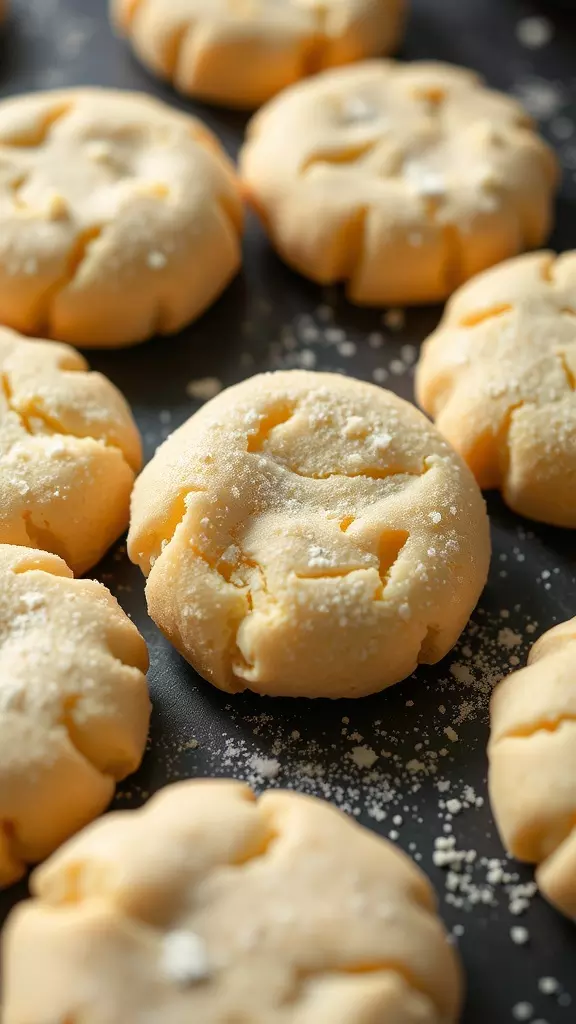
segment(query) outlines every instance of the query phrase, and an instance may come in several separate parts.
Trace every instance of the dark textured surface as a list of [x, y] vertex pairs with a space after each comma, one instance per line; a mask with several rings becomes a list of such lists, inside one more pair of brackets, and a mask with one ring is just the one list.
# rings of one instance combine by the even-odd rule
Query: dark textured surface
[[[524, 660], [529, 644], [545, 628], [576, 613], [574, 539], [570, 534], [519, 521], [493, 495], [489, 503], [493, 526], [494, 558], [489, 584], [458, 652], [387, 693], [355, 703], [273, 701], [247, 696], [229, 698], [203, 683], [164, 641], [146, 615], [142, 579], [119, 545], [99, 571], [150, 643], [154, 711], [150, 746], [139, 775], [124, 786], [118, 804], [135, 805], [170, 780], [207, 774], [254, 776], [253, 755], [276, 758], [280, 769], [272, 783], [326, 794], [381, 834], [397, 833], [400, 845], [417, 853], [440, 893], [441, 910], [448, 927], [456, 931], [467, 973], [468, 999], [463, 1024], [496, 1024], [514, 1020], [513, 1008], [522, 1001], [532, 1004], [534, 1023], [568, 1024], [576, 1019], [576, 930], [536, 897], [521, 919], [511, 915], [505, 888], [496, 886], [491, 905], [455, 907], [446, 901], [445, 874], [432, 866], [433, 841], [443, 828], [437, 780], [451, 780], [450, 796], [460, 796], [466, 783], [485, 796], [488, 677], [505, 671], [510, 654]], [[145, 438], [148, 457], [165, 435], [198, 407], [186, 394], [187, 381], [212, 375], [227, 385], [262, 369], [299, 364], [314, 357], [318, 369], [337, 369], [368, 380], [382, 366], [390, 371], [387, 383], [406, 398], [412, 395], [411, 346], [417, 346], [437, 321], [438, 310], [409, 311], [403, 331], [390, 333], [378, 312], [355, 311], [336, 294], [324, 294], [283, 267], [271, 252], [259, 228], [251, 222], [245, 240], [245, 270], [214, 310], [176, 339], [153, 341], [134, 350], [88, 355], [93, 366], [109, 375], [130, 400]], [[576, 133], [569, 133], [576, 116], [576, 18], [553, 13], [558, 5], [521, 3], [516, 0], [416, 0], [402, 57], [445, 59], [481, 70], [493, 85], [522, 95], [541, 113], [546, 134], [558, 146], [566, 172], [559, 204], [554, 246], [565, 249], [576, 243]], [[148, 90], [190, 110], [192, 106], [152, 80], [110, 34], [103, 0], [14, 0], [13, 13], [0, 44], [1, 94], [73, 84], [97, 84]], [[458, 849], [479, 851], [472, 878], [481, 889], [488, 873], [479, 863], [481, 857], [504, 857], [486, 804], [460, 813], [452, 823]], [[556, 29], [552, 43], [534, 51], [521, 46], [515, 31], [519, 19], [537, 13], [552, 16]], [[242, 116], [195, 106], [235, 154], [245, 122]], [[355, 744], [365, 744], [381, 754], [372, 773], [358, 768], [349, 755]], [[561, 999], [539, 993], [538, 979], [550, 975], [560, 982]], [[530, 942], [521, 948], [512, 942], [509, 929], [519, 924], [528, 930]], [[22, 886], [0, 896], [0, 916], [25, 892]], [[357, 349], [341, 348], [325, 328], [340, 328]], [[498, 634], [508, 626], [524, 641], [509, 650]], [[382, 332], [383, 347], [370, 347], [368, 335]], [[413, 759], [427, 766], [411, 774], [404, 766]], [[451, 725], [459, 738], [452, 742], [443, 731]], [[313, 326], [321, 327], [321, 339], [310, 340]], [[531, 879], [531, 871], [517, 868], [523, 881]]]

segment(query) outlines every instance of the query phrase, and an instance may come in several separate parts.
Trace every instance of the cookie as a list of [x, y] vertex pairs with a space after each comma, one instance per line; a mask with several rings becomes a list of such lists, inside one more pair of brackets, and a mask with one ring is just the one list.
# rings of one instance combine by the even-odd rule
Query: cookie
[[141, 445], [139, 433], [124, 398], [109, 380], [98, 373], [90, 372], [82, 355], [67, 346], [36, 339], [25, 339], [6, 328], [0, 328], [0, 544], [13, 544], [45, 549], [61, 556], [78, 576], [97, 563], [128, 525], [130, 496], [136, 472], [141, 467]]
[[372, 61], [323, 74], [290, 89], [266, 106], [252, 121], [240, 159], [245, 188], [279, 254], [294, 268], [321, 285], [344, 281], [349, 298], [358, 304], [399, 305], [441, 301], [472, 275], [524, 249], [540, 245], [548, 235], [558, 171], [554, 155], [534, 131], [530, 120], [513, 98], [488, 90], [475, 73], [445, 64]]
[[555, 627], [543, 635], [532, 648], [526, 668], [512, 674], [498, 686], [492, 698], [491, 719], [489, 791], [494, 815], [503, 841], [509, 851], [520, 860], [539, 865], [536, 876], [540, 890], [546, 898], [562, 912], [576, 920], [576, 680], [574, 669], [576, 654], [576, 618]]
[[0, 101], [0, 322], [22, 332], [87, 346], [114, 347], [133, 344], [156, 334], [174, 333], [201, 314], [219, 295], [239, 268], [242, 207], [233, 167], [213, 135], [197, 120], [144, 95], [104, 89], [74, 89], [21, 96]]
[[458, 639], [485, 583], [490, 553], [488, 522], [482, 497], [469, 471], [432, 426], [413, 406], [376, 386], [334, 374], [291, 371], [259, 375], [225, 391], [202, 408], [162, 445], [135, 485], [128, 543], [129, 554], [148, 578], [146, 589], [149, 612], [158, 626], [201, 675], [223, 690], [234, 692], [248, 688], [262, 694], [316, 697], [357, 697], [383, 689], [411, 674], [419, 663], [434, 663], [444, 656]]
[[181, 92], [212, 102], [249, 109], [258, 106], [286, 87], [311, 74], [326, 68], [356, 61], [368, 56], [389, 53], [395, 48], [401, 33], [406, 0], [241, 0], [123, 0], [110, 0], [111, 15], [118, 32], [129, 39], [137, 55], [153, 72], [168, 80]]
[[258, 799], [245, 784], [226, 780], [186, 781], [165, 789], [142, 810], [111, 813], [70, 842], [32, 877], [33, 900], [20, 905], [12, 915], [4, 940], [4, 1022], [78, 1020], [87, 1004], [93, 1024], [144, 1024], [153, 1014], [165, 1024], [180, 1024], [185, 1020], [221, 1024], [237, 1020], [278, 1024], [455, 1024], [461, 1002], [461, 975], [456, 955], [436, 914], [436, 898], [426, 877], [403, 853], [324, 802], [287, 791], [269, 791]]
[[56, 556], [28, 548], [0, 545], [0, 887], [14, 882], [24, 874], [27, 865], [44, 859], [71, 835], [98, 815], [112, 799], [116, 782], [137, 769], [144, 751], [150, 711], [145, 675], [149, 661], [144, 641], [105, 586], [89, 580], [75, 580], [68, 566]]
[[434, 418], [437, 426], [468, 463], [482, 488], [499, 489], [508, 505], [521, 515], [555, 525], [576, 529], [576, 253], [567, 253], [556, 259], [553, 253], [543, 252], [522, 256], [482, 275], [459, 291], [450, 302], [439, 328], [425, 344], [417, 370], [417, 395], [422, 408]]

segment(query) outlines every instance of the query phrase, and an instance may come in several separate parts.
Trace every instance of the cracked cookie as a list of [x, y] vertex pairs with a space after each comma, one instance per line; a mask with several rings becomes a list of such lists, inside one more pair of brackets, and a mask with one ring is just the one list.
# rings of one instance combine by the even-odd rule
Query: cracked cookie
[[143, 810], [111, 813], [71, 841], [32, 877], [33, 900], [20, 905], [9, 920], [4, 937], [3, 989], [5, 1024], [57, 1021], [80, 1022], [88, 1005], [92, 1024], [143, 1024], [153, 1017], [167, 1024], [191, 1020], [209, 1024], [227, 1024], [233, 1020], [271, 1024], [431, 1024], [455, 1024], [461, 1004], [461, 973], [456, 953], [447, 940], [429, 881], [406, 855], [323, 801], [284, 791], [267, 792], [257, 800], [247, 785], [227, 780], [185, 781], [161, 791]]
[[60, 555], [78, 576], [96, 564], [128, 525], [130, 496], [135, 476], [141, 465], [141, 444], [139, 434], [123, 395], [100, 373], [90, 372], [82, 355], [65, 345], [39, 340], [26, 339], [5, 328], [0, 328], [0, 544], [14, 544], [44, 549]]
[[567, 253], [558, 258], [547, 251], [518, 258], [483, 274], [459, 291], [453, 298], [438, 329], [424, 345], [416, 374], [418, 402], [434, 419], [438, 428], [468, 463], [483, 489], [500, 489], [507, 504], [519, 514], [558, 526], [576, 528], [576, 253]]
[[175, 332], [202, 313], [216, 299], [239, 268], [243, 209], [233, 168], [216, 139], [200, 121], [141, 94], [102, 89], [75, 89], [9, 98], [0, 102], [0, 322], [26, 333], [93, 347], [115, 347], [133, 344], [154, 335]]
[[128, 38], [140, 59], [154, 72], [167, 79], [181, 92], [209, 101], [244, 108], [254, 108], [296, 81], [325, 68], [353, 62], [368, 56], [390, 53], [397, 44], [401, 33], [406, 0], [177, 0], [110, 0], [111, 17], [119, 32]]
[[525, 249], [542, 245], [550, 229], [553, 193], [559, 176], [554, 155], [533, 129], [530, 119], [513, 98], [488, 90], [473, 72], [444, 64], [373, 61], [323, 74], [294, 87], [271, 102], [252, 120], [241, 156], [241, 168], [247, 194], [261, 217], [274, 246], [289, 265], [318, 283], [344, 282], [350, 300], [359, 304], [400, 305], [444, 300], [462, 282], [480, 271]]
[[489, 788], [493, 813], [503, 842], [509, 851], [520, 860], [539, 865], [536, 876], [541, 893], [561, 911], [572, 918], [576, 918], [576, 678], [574, 668], [576, 656], [576, 618], [555, 627], [543, 635], [531, 649], [527, 667], [508, 676], [494, 691], [491, 707], [491, 735], [488, 750], [490, 763]]
[[229, 693], [247, 688], [263, 694], [317, 697], [356, 697], [383, 689], [409, 675], [419, 663], [435, 663], [451, 649], [467, 622], [486, 580], [490, 548], [486, 508], [471, 473], [430, 423], [410, 404], [375, 386], [334, 374], [291, 371], [259, 375], [221, 393], [192, 417], [161, 446], [134, 486], [128, 555], [148, 577], [146, 591], [149, 613], [160, 628], [203, 677]]
[[47, 857], [67, 838], [103, 811], [112, 798], [116, 782], [137, 769], [144, 751], [149, 719], [149, 702], [145, 676], [149, 664], [145, 642], [107, 589], [97, 581], [75, 580], [68, 566], [57, 556], [33, 549], [0, 544], [0, 888], [23, 877], [27, 865]]

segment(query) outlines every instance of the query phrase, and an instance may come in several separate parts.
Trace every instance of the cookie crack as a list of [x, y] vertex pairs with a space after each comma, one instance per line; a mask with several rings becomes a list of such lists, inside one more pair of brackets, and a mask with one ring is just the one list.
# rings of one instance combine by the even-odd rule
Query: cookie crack
[[[442, 228], [444, 247], [444, 262], [443, 271], [446, 290], [450, 293], [454, 292], [462, 282], [464, 278], [463, 267], [462, 236], [459, 227], [455, 224], [445, 224]], [[436, 212], [432, 220], [436, 220]]]
[[576, 391], [576, 374], [569, 364], [566, 352], [562, 351], [557, 353], [557, 356], [569, 387], [570, 391], [572, 392]]
[[515, 414], [527, 404], [524, 400], [520, 400], [509, 407], [505, 414], [499, 429], [494, 439], [496, 453], [499, 464], [499, 486], [505, 483], [509, 468], [510, 462], [510, 449], [509, 438]]
[[93, 225], [79, 233], [72, 245], [67, 257], [66, 267], [62, 275], [48, 287], [40, 298], [35, 313], [36, 329], [39, 336], [52, 337], [52, 318], [55, 301], [66, 288], [74, 284], [89, 254], [91, 245], [100, 238], [104, 230], [105, 225]]
[[[0, 884], [11, 884], [23, 876], [26, 870], [26, 861], [22, 853], [21, 845], [18, 839], [16, 824], [12, 819], [2, 819], [0, 823]], [[6, 870], [6, 877], [1, 876], [3, 866]]]
[[140, 9], [144, 6], [145, 0], [125, 0], [118, 20], [122, 29], [126, 31], [132, 28], [137, 15]]
[[435, 652], [437, 648], [437, 640], [440, 634], [440, 629], [435, 625], [430, 625], [427, 629], [426, 633], [421, 643], [417, 660], [419, 664], [434, 664], [437, 659]]
[[300, 175], [304, 175], [312, 168], [317, 165], [344, 165], [357, 163], [365, 156], [373, 152], [382, 140], [378, 138], [353, 145], [349, 144], [331, 148], [317, 152], [306, 158], [300, 166]]
[[540, 265], [539, 270], [541, 280], [545, 282], [553, 285], [555, 284], [554, 273], [556, 258], [552, 253], [543, 259]]
[[361, 976], [369, 974], [395, 975], [402, 980], [411, 991], [421, 996], [430, 1004], [439, 1010], [437, 1003], [432, 994], [403, 962], [394, 960], [380, 960], [376, 959], [372, 961], [344, 964], [336, 964], [333, 968], [327, 967], [323, 970], [310, 970], [295, 968], [295, 976], [296, 988], [283, 1000], [285, 1006], [302, 1001], [307, 983], [336, 976]]
[[388, 529], [383, 532], [380, 539], [379, 548], [379, 574], [381, 582], [381, 588], [377, 598], [381, 600], [390, 581], [393, 569], [410, 537], [409, 531], [403, 530], [392, 530]]
[[360, 565], [355, 565], [348, 567], [336, 567], [332, 568], [326, 567], [319, 568], [317, 572], [313, 571], [305, 572], [293, 572], [294, 577], [301, 580], [321, 580], [345, 578], [354, 573], [370, 571], [374, 566]]
[[496, 303], [491, 306], [485, 308], [465, 315], [458, 321], [459, 326], [467, 328], [472, 328], [492, 319], [501, 317], [510, 312], [513, 312], [514, 307], [508, 303]]
[[20, 132], [16, 131], [10, 136], [1, 136], [0, 141], [0, 147], [4, 146], [16, 148], [38, 148], [48, 141], [52, 130], [57, 123], [74, 110], [74, 102], [66, 101], [56, 105], [42, 116], [39, 123]]
[[367, 467], [352, 473], [331, 472], [312, 474], [305, 473], [275, 457], [271, 456], [277, 466], [303, 479], [320, 482], [335, 479], [363, 479], [384, 480], [396, 477], [420, 478], [428, 472], [429, 467], [425, 465], [419, 470], [411, 470], [395, 465], [387, 467]]
[[549, 719], [540, 721], [510, 729], [498, 736], [494, 743], [496, 745], [504, 740], [512, 738], [523, 738], [528, 739], [540, 733], [544, 732], [552, 734], [557, 733], [564, 724], [572, 723], [576, 723], [576, 714], [562, 713]]
[[[10, 412], [17, 417], [21, 426], [30, 437], [64, 437], [73, 438], [80, 441], [92, 441], [106, 448], [118, 451], [126, 463], [128, 461], [120, 445], [104, 437], [96, 438], [89, 434], [76, 433], [65, 428], [58, 418], [51, 415], [32, 401], [28, 404], [26, 412], [15, 403], [14, 394], [8, 374], [0, 372], [0, 391], [3, 395], [7, 406]], [[46, 431], [34, 430], [33, 421], [39, 421], [46, 427]], [[19, 442], [15, 440], [12, 447]]]
[[41, 550], [57, 555], [65, 561], [67, 565], [69, 564], [70, 556], [65, 543], [63, 539], [55, 535], [47, 521], [45, 521], [43, 526], [37, 523], [33, 519], [33, 513], [28, 510], [22, 513], [22, 518], [23, 524], [30, 547]]
[[[96, 771], [106, 779], [111, 779], [118, 782], [132, 770], [132, 762], [129, 758], [118, 756], [116, 760], [112, 760], [104, 767], [97, 764], [90, 755], [87, 750], [79, 730], [74, 719], [74, 712], [85, 694], [78, 693], [67, 695], [62, 702], [61, 711], [58, 723], [65, 729], [68, 739], [78, 754]], [[115, 661], [120, 661], [112, 656]]]
[[294, 415], [297, 407], [296, 403], [285, 400], [277, 403], [271, 408], [259, 417], [258, 427], [248, 433], [247, 439], [246, 450], [251, 453], [261, 452], [270, 435], [275, 428], [288, 422]]
[[177, 74], [180, 62], [181, 53], [187, 36], [193, 32], [195, 28], [195, 23], [190, 21], [177, 26], [170, 35], [165, 44], [163, 55], [164, 70], [166, 74], [170, 79], [174, 79]]

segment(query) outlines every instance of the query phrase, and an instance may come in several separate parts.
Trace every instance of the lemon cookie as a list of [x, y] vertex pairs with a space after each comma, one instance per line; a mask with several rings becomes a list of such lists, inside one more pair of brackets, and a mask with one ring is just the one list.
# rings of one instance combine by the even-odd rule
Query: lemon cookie
[[438, 428], [465, 458], [482, 488], [500, 488], [507, 504], [518, 513], [555, 525], [576, 528], [576, 253], [567, 253], [556, 259], [552, 253], [541, 252], [520, 257], [481, 275], [454, 296], [439, 327], [425, 345], [417, 371], [417, 392], [420, 404], [436, 421]]
[[141, 811], [112, 813], [71, 841], [32, 877], [34, 898], [14, 911], [4, 938], [4, 1024], [80, 1020], [87, 1005], [93, 1024], [143, 1023], [152, 1017], [168, 1024], [191, 1020], [209, 1024], [226, 1024], [234, 1019], [271, 1024], [431, 1024], [454, 1024], [461, 1004], [461, 977], [458, 962], [436, 913], [436, 900], [428, 880], [406, 855], [324, 802], [285, 791], [270, 791], [257, 800], [247, 785], [231, 781], [187, 781], [165, 789]]
[[432, 663], [443, 657], [459, 637], [485, 583], [489, 558], [488, 522], [482, 497], [469, 471], [431, 425], [413, 406], [377, 387], [338, 375], [294, 371], [260, 375], [225, 391], [202, 408], [162, 445], [135, 485], [128, 550], [148, 578], [146, 590], [149, 611], [155, 622], [202, 676], [228, 692], [249, 689], [273, 695], [355, 697], [383, 689], [409, 675], [419, 662]]
[[442, 300], [470, 276], [528, 247], [540, 246], [548, 234], [551, 218], [551, 200], [558, 176], [554, 155], [532, 129], [530, 120], [515, 100], [487, 89], [474, 73], [449, 65], [429, 63], [397, 64], [391, 61], [373, 61], [326, 73], [290, 89], [266, 106], [251, 122], [240, 162], [245, 186], [278, 252], [292, 267], [321, 284], [344, 281], [351, 301], [362, 304], [410, 304]]
[[151, 70], [170, 81], [182, 92], [210, 101], [237, 107], [254, 108], [296, 81], [322, 69], [359, 60], [367, 56], [392, 52], [399, 40], [406, 0], [176, 0], [111, 0], [111, 14], [117, 30], [130, 39], [136, 53]]
[[87, 346], [113, 347], [134, 344], [154, 334], [173, 333], [204, 311], [216, 298], [239, 268], [242, 209], [233, 168], [213, 135], [197, 120], [144, 95], [103, 89], [74, 89], [16, 97], [0, 102], [0, 322], [28, 334], [36, 334]]
[[149, 703], [145, 675], [149, 661], [143, 639], [107, 589], [94, 581], [73, 579], [72, 572], [59, 557], [28, 548], [0, 545], [0, 886], [9, 884], [23, 875], [27, 864], [42, 860], [63, 841], [101, 812], [110, 803], [116, 782], [138, 768], [144, 749], [149, 721]]
[[49, 550], [63, 557], [77, 575], [95, 565], [128, 525], [130, 496], [135, 475], [141, 464], [141, 439], [125, 400], [110, 381], [99, 373], [90, 373], [83, 357], [69, 346], [38, 340], [25, 339], [5, 328], [0, 328], [0, 542]]
[[493, 812], [503, 841], [509, 851], [520, 860], [539, 865], [536, 876], [542, 894], [562, 912], [576, 920], [576, 679], [574, 668], [576, 657], [576, 618], [559, 625], [543, 635], [532, 648], [526, 668], [511, 675], [498, 686], [492, 697], [489, 788]]

